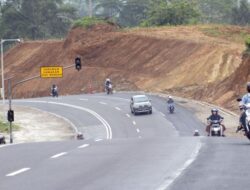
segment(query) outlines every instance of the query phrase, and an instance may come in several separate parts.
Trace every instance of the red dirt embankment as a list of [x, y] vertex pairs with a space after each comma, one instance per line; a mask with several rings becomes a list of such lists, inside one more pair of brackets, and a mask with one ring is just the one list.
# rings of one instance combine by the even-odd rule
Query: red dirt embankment
[[[148, 29], [140, 29], [125, 31], [121, 31], [114, 25], [97, 25], [87, 29], [78, 28], [71, 30], [66, 39], [62, 41], [47, 41], [27, 42], [23, 43], [8, 51], [5, 55], [5, 66], [6, 78], [14, 75], [16, 81], [34, 76], [39, 74], [41, 66], [47, 66], [56, 65], [67, 66], [73, 64], [76, 55], [81, 55], [84, 68], [79, 72], [72, 68], [64, 71], [64, 77], [61, 79], [36, 79], [18, 86], [14, 90], [16, 98], [28, 97], [45, 96], [49, 95], [49, 90], [52, 83], [58, 84], [60, 94], [72, 94], [88, 92], [90, 83], [94, 90], [99, 91], [103, 89], [103, 83], [105, 78], [110, 77], [115, 83], [116, 90], [145, 90], [157, 92], [169, 92], [186, 97], [194, 98], [216, 103], [228, 107], [232, 107], [231, 101], [239, 93], [237, 89], [241, 89], [249, 76], [249, 60], [242, 62], [242, 53], [244, 49], [244, 43], [238, 41], [238, 39], [233, 39], [224, 36], [220, 37], [221, 31], [215, 36], [211, 35], [211, 30], [204, 27], [187, 26], [181, 27], [168, 27]], [[222, 32], [234, 35], [236, 33], [250, 34], [248, 29], [236, 27], [225, 27]]]

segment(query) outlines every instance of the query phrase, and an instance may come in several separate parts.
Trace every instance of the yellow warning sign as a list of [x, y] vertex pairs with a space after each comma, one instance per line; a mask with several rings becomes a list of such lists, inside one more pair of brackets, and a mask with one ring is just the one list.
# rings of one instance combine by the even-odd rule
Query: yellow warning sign
[[41, 79], [42, 78], [62, 78], [63, 76], [63, 67], [51, 66], [47, 67], [41, 67], [40, 72]]

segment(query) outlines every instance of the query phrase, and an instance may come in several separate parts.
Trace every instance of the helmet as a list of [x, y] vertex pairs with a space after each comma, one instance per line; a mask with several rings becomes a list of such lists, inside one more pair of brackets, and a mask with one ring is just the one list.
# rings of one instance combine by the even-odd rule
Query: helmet
[[108, 78], [105, 80], [108, 82], [110, 82], [110, 79]]
[[250, 94], [250, 82], [248, 82], [247, 85], [247, 90]]
[[172, 96], [168, 96], [169, 99], [172, 99]]
[[214, 112], [218, 113], [218, 109], [214, 108], [210, 110], [212, 111], [210, 112], [214, 113]]

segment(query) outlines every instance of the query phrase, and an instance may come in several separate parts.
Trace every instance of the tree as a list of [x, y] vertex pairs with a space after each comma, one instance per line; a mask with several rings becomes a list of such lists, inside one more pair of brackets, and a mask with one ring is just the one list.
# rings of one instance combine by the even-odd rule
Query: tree
[[241, 25], [246, 25], [250, 24], [250, 6], [247, 0], [241, 0], [240, 3], [239, 7], [237, 7], [233, 8], [232, 13], [232, 24]]
[[197, 0], [197, 3], [202, 14], [202, 16], [201, 18], [203, 23], [230, 23], [231, 19], [230, 18], [232, 11], [233, 7], [236, 7], [237, 5], [237, 0]]
[[99, 16], [107, 18], [115, 18], [119, 17], [119, 15], [122, 9], [124, 4], [123, 0], [97, 0], [96, 3], [94, 10], [95, 8], [95, 13], [98, 17]]
[[150, 26], [171, 25], [178, 25], [187, 24], [196, 19], [199, 17], [199, 14], [195, 4], [193, 1], [183, 0], [175, 0], [170, 1], [162, 0], [154, 0], [156, 1], [151, 0], [150, 6], [149, 10], [147, 14], [147, 18], [143, 23], [142, 25], [146, 26]]
[[150, 0], [127, 0], [124, 4], [122, 9], [119, 15], [119, 17], [118, 21], [120, 25], [125, 26], [138, 26], [147, 16], [147, 11], [149, 10], [149, 6]]
[[63, 36], [67, 32], [73, 18], [75, 18], [75, 9], [68, 5], [64, 4], [62, 0], [34, 0], [30, 1], [20, 0], [7, 0], [5, 4], [2, 6], [1, 33], [1, 37], [24, 37], [34, 39], [56, 37]]

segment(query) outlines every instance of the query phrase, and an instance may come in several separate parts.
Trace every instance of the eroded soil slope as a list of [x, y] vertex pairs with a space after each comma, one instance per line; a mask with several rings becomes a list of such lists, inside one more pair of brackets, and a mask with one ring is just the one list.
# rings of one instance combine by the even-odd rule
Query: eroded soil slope
[[14, 90], [16, 98], [43, 96], [49, 95], [49, 89], [52, 83], [56, 83], [59, 87], [59, 93], [65, 95], [86, 92], [90, 92], [90, 87], [95, 91], [103, 91], [103, 80], [108, 77], [114, 81], [116, 90], [145, 90], [157, 92], [170, 92], [179, 95], [212, 102], [232, 108], [231, 100], [239, 93], [238, 91], [243, 87], [242, 83], [246, 81], [249, 74], [249, 60], [242, 61], [242, 53], [244, 50], [243, 36], [250, 33], [249, 29], [236, 27], [226, 27], [216, 28], [207, 26], [169, 27], [146, 29], [139, 29], [124, 31], [119, 30], [115, 25], [98, 25], [88, 29], [82, 29], [78, 28], [71, 30], [66, 39], [61, 41], [47, 41], [25, 42], [8, 51], [5, 55], [5, 67], [6, 77], [14, 76], [14, 80], [17, 81], [34, 76], [39, 74], [41, 66], [61, 65], [64, 66], [72, 65], [76, 55], [81, 55], [84, 66], [82, 70], [78, 72], [73, 67], [64, 71], [64, 77], [61, 79], [43, 79], [39, 78], [21, 85], [17, 86]]

